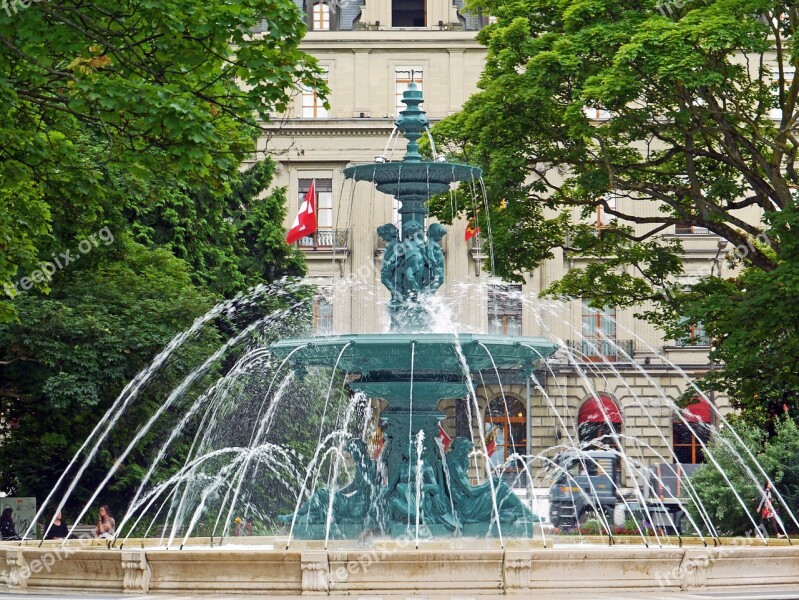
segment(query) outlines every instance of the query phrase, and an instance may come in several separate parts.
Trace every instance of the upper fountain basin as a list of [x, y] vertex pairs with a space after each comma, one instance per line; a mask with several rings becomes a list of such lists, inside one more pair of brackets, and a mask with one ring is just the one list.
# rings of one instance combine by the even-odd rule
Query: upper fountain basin
[[[481, 334], [395, 333], [385, 334], [357, 334], [284, 340], [271, 345], [272, 350], [280, 359], [290, 356], [289, 363], [293, 366], [336, 366], [339, 370], [365, 375], [377, 372], [410, 373], [411, 367], [418, 378], [445, 374], [465, 375], [464, 360], [470, 372], [497, 369], [519, 368], [532, 371], [540, 359], [550, 356], [559, 348], [556, 344], [542, 337], [506, 337]], [[458, 349], [460, 347], [463, 359], [459, 358]]]
[[450, 183], [481, 178], [483, 169], [467, 165], [443, 162], [409, 162], [370, 163], [349, 167], [344, 172], [345, 178], [373, 182], [380, 192], [395, 196], [422, 196], [427, 197], [448, 191]]

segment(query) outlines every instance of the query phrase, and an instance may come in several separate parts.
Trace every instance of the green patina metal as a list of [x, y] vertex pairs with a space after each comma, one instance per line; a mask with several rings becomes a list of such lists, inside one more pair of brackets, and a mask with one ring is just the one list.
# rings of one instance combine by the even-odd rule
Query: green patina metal
[[[395, 197], [401, 203], [402, 231], [392, 224], [381, 225], [377, 233], [386, 241], [380, 279], [392, 295], [388, 304], [392, 333], [379, 335], [348, 335], [286, 340], [271, 345], [273, 352], [300, 372], [307, 367], [334, 367], [347, 374], [349, 390], [387, 401], [388, 407], [380, 414], [385, 445], [378, 461], [370, 458], [361, 440], [349, 440], [347, 447], [356, 470], [352, 482], [339, 490], [316, 489], [295, 514], [281, 516], [281, 520], [294, 523], [294, 535], [303, 538], [355, 538], [368, 528], [393, 536], [414, 532], [417, 520], [423, 531], [436, 535], [496, 535], [501, 530], [506, 535], [530, 535], [537, 519], [499, 477], [473, 486], [467, 473], [472, 441], [459, 436], [446, 456], [437, 442], [438, 424], [443, 416], [437, 407], [442, 399], [472, 397], [471, 377], [475, 374], [519, 373], [528, 378], [540, 360], [552, 355], [558, 346], [541, 337], [510, 338], [478, 334], [431, 334], [426, 302], [444, 282], [444, 256], [440, 243], [447, 230], [439, 224], [431, 224], [424, 235], [429, 196], [446, 192], [450, 183], [481, 178], [481, 169], [467, 165], [422, 161], [418, 143], [429, 123], [421, 108], [422, 92], [412, 83], [404, 94], [405, 109], [395, 123], [409, 143], [402, 162], [379, 162], [346, 168], [345, 177], [374, 183], [378, 190]], [[385, 464], [386, 478], [379, 475], [378, 462]]]
[[386, 244], [380, 278], [392, 295], [388, 307], [393, 331], [426, 331], [429, 327], [429, 315], [425, 308], [424, 297], [434, 293], [444, 282], [444, 255], [439, 243], [447, 231], [439, 224], [430, 225], [425, 238], [425, 220], [428, 213], [427, 202], [431, 196], [447, 192], [452, 182], [480, 180], [482, 170], [473, 166], [437, 161], [422, 161], [418, 141], [426, 133], [429, 123], [425, 113], [419, 106], [423, 101], [422, 92], [412, 82], [401, 100], [406, 106], [396, 121], [397, 130], [408, 140], [404, 159], [398, 162], [378, 162], [350, 167], [344, 170], [345, 178], [374, 183], [378, 191], [394, 197], [400, 202], [401, 232], [392, 224], [386, 224], [377, 229]]

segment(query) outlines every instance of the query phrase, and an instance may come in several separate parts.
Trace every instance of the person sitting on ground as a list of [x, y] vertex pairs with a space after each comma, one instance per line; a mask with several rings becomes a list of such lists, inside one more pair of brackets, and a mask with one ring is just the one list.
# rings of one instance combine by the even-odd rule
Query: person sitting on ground
[[47, 530], [46, 529], [45, 539], [65, 539], [68, 535], [68, 528], [62, 517], [61, 511], [57, 511], [52, 522]]
[[0, 517], [0, 540], [19, 540], [21, 539], [17, 532], [12, 518], [13, 510], [11, 507], [7, 507], [2, 511], [2, 515]]
[[98, 523], [95, 529], [95, 536], [101, 539], [113, 539], [115, 532], [115, 521], [107, 505], [101, 505], [99, 510]]

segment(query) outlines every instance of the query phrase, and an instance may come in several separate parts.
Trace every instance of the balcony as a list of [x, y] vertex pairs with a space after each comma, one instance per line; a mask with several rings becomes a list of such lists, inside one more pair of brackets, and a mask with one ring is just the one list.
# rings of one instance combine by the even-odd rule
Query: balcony
[[634, 349], [633, 339], [624, 340], [585, 339], [581, 340], [567, 340], [567, 347], [574, 353], [577, 360], [583, 362], [630, 362]]
[[297, 242], [297, 246], [301, 249], [310, 252], [331, 252], [335, 253], [342, 252], [348, 252], [349, 234], [349, 229], [319, 229], [311, 235], [302, 238]]
[[708, 228], [695, 226], [688, 224], [676, 224], [675, 227], [675, 235], [714, 235]]

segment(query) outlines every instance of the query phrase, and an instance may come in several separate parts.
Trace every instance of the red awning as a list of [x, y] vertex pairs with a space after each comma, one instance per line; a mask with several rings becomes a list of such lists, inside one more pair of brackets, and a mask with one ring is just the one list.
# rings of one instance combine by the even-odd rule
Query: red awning
[[586, 401], [579, 410], [578, 417], [578, 423], [607, 423], [608, 421], [612, 423], [622, 423], [622, 417], [619, 408], [612, 399], [607, 396], [601, 395], [597, 398], [593, 398]]
[[[711, 423], [711, 408], [708, 402], [703, 397], [695, 398], [696, 402], [688, 405], [681, 411], [684, 419], [689, 422], [698, 422]], [[675, 416], [675, 420], [682, 422], [679, 418]]]

